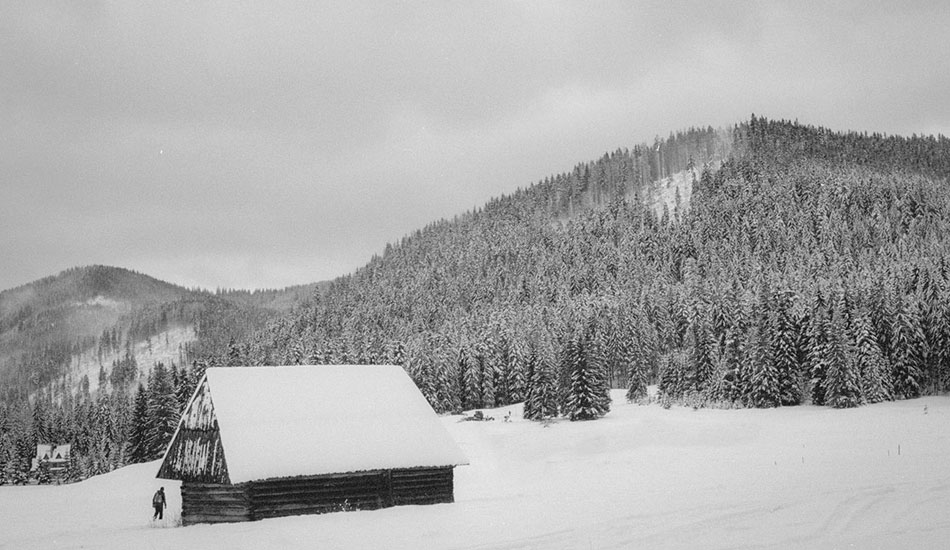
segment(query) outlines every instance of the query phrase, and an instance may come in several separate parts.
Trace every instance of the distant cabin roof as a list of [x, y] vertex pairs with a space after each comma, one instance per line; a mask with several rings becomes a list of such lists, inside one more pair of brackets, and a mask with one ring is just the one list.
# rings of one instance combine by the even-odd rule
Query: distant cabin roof
[[346, 366], [297, 366], [209, 368], [205, 375], [206, 385], [200, 383], [193, 400], [207, 390], [220, 433], [220, 442], [231, 484], [273, 478], [399, 468], [453, 466], [468, 462], [424, 397], [403, 369], [397, 366]]

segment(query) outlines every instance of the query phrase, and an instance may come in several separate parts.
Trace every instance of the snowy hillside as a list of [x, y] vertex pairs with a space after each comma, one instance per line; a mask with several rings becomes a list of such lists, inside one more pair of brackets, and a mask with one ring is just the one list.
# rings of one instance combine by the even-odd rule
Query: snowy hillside
[[[180, 504], [177, 485], [153, 478], [159, 463], [133, 466], [68, 487], [0, 487], [0, 548], [23, 548], [53, 545], [58, 548], [467, 548], [471, 549], [562, 548], [941, 548], [950, 540], [950, 437], [950, 398], [938, 397], [883, 403], [844, 411], [808, 406], [761, 410], [699, 410], [627, 405], [617, 391], [612, 411], [600, 421], [571, 423], [563, 420], [546, 426], [521, 420], [518, 405], [488, 412], [494, 422], [459, 422], [459, 416], [441, 419], [472, 462], [456, 469], [456, 503], [270, 520], [241, 524], [174, 528]], [[169, 496], [169, 517], [159, 525], [150, 523], [150, 496], [162, 484]], [[510, 409], [517, 420], [507, 423], [501, 420]]]
[[[132, 351], [140, 372], [140, 381], [145, 382], [152, 367], [158, 362], [162, 362], [167, 366], [174, 364], [181, 366], [183, 362], [184, 347], [197, 338], [193, 325], [184, 326], [174, 326], [146, 340], [136, 342]], [[109, 350], [99, 356], [94, 349], [89, 349], [72, 357], [68, 374], [73, 382], [71, 390], [75, 391], [84, 375], [89, 378], [92, 391], [97, 389], [99, 370], [102, 366], [108, 373], [112, 367], [112, 362], [122, 360], [125, 351], [115, 352]]]

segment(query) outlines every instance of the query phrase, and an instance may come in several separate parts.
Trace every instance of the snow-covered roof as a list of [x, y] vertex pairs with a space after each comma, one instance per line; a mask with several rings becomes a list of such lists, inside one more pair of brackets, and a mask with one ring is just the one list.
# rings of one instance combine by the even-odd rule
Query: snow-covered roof
[[212, 368], [205, 373], [231, 483], [279, 477], [328, 474], [380, 469], [466, 465], [467, 460], [421, 393], [403, 369], [397, 366], [303, 366]]

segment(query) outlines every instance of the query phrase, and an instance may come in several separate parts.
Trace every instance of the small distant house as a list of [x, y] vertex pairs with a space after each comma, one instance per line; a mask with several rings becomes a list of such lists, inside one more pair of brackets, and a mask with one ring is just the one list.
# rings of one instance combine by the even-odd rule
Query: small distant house
[[399, 366], [287, 366], [208, 368], [186, 408], [163, 459], [157, 478], [181, 480], [183, 524], [249, 521], [273, 517], [361, 509], [374, 509], [404, 504], [450, 503], [454, 501], [454, 467], [468, 461], [405, 371]]
[[50, 474], [54, 477], [58, 478], [62, 476], [69, 464], [71, 444], [37, 444], [36, 454], [32, 461], [32, 470], [36, 470], [42, 465], [48, 466]]

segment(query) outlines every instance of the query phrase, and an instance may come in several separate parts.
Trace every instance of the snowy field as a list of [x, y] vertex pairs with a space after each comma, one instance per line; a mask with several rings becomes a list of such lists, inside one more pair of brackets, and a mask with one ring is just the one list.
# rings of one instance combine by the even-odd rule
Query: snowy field
[[[175, 527], [181, 509], [177, 483], [153, 479], [159, 463], [133, 466], [71, 486], [0, 487], [0, 548], [274, 549], [291, 548], [404, 549], [812, 548], [950, 548], [950, 397], [935, 397], [842, 410], [806, 406], [771, 410], [699, 410], [628, 405], [617, 391], [612, 412], [602, 420], [584, 423], [557, 422], [547, 426], [520, 420], [520, 406], [489, 412], [494, 422], [458, 422], [459, 417], [443, 417], [443, 421], [472, 463], [456, 469], [456, 503], [276, 519], [242, 524]], [[162, 523], [149, 522], [151, 493], [163, 484], [169, 497], [169, 512]], [[516, 421], [501, 421], [509, 409]]]

